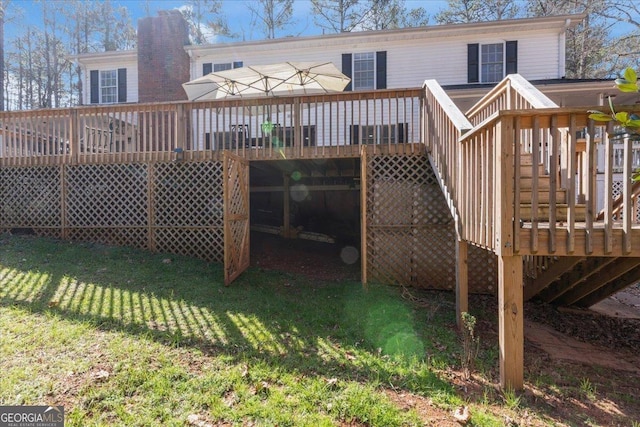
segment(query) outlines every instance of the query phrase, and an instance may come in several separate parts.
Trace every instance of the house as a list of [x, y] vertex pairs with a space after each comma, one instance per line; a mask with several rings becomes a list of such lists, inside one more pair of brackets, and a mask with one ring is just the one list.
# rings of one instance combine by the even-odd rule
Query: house
[[[84, 69], [85, 105], [71, 109], [0, 113], [0, 197], [3, 201], [0, 229], [30, 228], [37, 234], [139, 247], [194, 256], [224, 264], [225, 283], [229, 284], [249, 266], [250, 228], [276, 232], [287, 238], [329, 236], [339, 243], [359, 248], [361, 280], [456, 290], [458, 314], [467, 310], [468, 291], [498, 294], [501, 385], [521, 388], [523, 380], [523, 300], [535, 297], [558, 304], [587, 306], [640, 279], [640, 228], [637, 211], [640, 186], [631, 184], [633, 144], [621, 140], [620, 171], [614, 170], [614, 145], [607, 142], [598, 185], [597, 139], [609, 141], [604, 127], [589, 120], [585, 107], [566, 107], [601, 103], [612, 83], [593, 81], [570, 82], [564, 79], [564, 32], [583, 18], [579, 15], [201, 46], [188, 46], [184, 21], [176, 12], [140, 20], [138, 51], [82, 55], [76, 58]], [[187, 102], [181, 84], [206, 72], [245, 65], [276, 62], [288, 59], [332, 60], [352, 79], [349, 91], [333, 94]], [[622, 176], [616, 195], [614, 172]]]
[[[91, 89], [83, 93], [83, 105], [146, 102], [167, 102], [187, 99], [180, 84], [209, 73], [251, 65], [266, 64], [287, 61], [329, 61], [335, 64], [353, 80], [345, 91], [393, 89], [420, 87], [426, 78], [438, 81], [461, 111], [466, 111], [508, 74], [518, 73], [561, 107], [605, 105], [607, 95], [616, 94], [618, 103], [636, 102], [630, 95], [616, 93], [609, 80], [565, 80], [565, 33], [584, 19], [584, 15], [569, 15], [463, 24], [442, 25], [394, 30], [372, 31], [242, 42], [189, 45], [187, 24], [178, 11], [164, 11], [157, 16], [140, 19], [138, 50], [84, 54], [75, 58], [83, 71], [83, 87]], [[404, 122], [386, 130], [380, 129], [378, 139], [391, 138], [402, 142], [408, 131]], [[357, 125], [348, 130], [352, 142], [361, 140], [363, 134], [373, 138], [372, 129], [360, 129]], [[213, 146], [211, 130], [202, 128], [198, 144], [204, 148]], [[632, 157], [634, 166], [640, 167], [640, 146], [636, 146]], [[620, 170], [621, 147], [617, 144], [614, 160]], [[236, 133], [235, 124], [226, 122], [227, 133]], [[603, 170], [603, 154], [600, 150], [599, 171]], [[621, 182], [622, 178], [616, 174], [616, 181]], [[603, 176], [599, 174], [598, 181], [603, 182]], [[599, 199], [599, 209], [605, 200]]]
[[[83, 69], [83, 87], [92, 88], [83, 94], [83, 105], [95, 104], [172, 101], [186, 99], [180, 84], [211, 72], [230, 69], [242, 66], [275, 63], [285, 61], [331, 61], [353, 80], [347, 91], [420, 87], [426, 78], [435, 79], [445, 88], [451, 88], [453, 98], [464, 111], [507, 74], [518, 73], [529, 81], [538, 82], [557, 104], [563, 106], [577, 101], [569, 95], [575, 92], [575, 86], [565, 80], [565, 32], [585, 19], [583, 14], [463, 24], [453, 24], [391, 30], [357, 32], [304, 37], [287, 37], [278, 39], [196, 45], [189, 45], [186, 24], [178, 11], [169, 11], [154, 17], [143, 18], [139, 22], [137, 50], [79, 55], [74, 58]], [[593, 81], [580, 83], [581, 101], [587, 104], [597, 103], [597, 96], [611, 90], [611, 83]]]

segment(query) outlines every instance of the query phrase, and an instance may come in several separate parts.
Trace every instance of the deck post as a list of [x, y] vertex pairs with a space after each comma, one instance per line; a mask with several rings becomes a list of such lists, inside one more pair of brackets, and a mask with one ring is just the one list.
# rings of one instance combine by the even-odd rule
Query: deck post
[[499, 357], [500, 371], [500, 384], [503, 389], [521, 390], [523, 386], [524, 355], [523, 300], [523, 263], [522, 256], [498, 256], [498, 298], [499, 320], [499, 339], [500, 353]]
[[514, 174], [513, 145], [515, 141], [513, 121], [509, 119], [502, 119], [496, 125], [496, 155], [495, 203], [494, 222], [496, 226], [496, 234], [494, 244], [494, 249], [498, 259], [498, 290], [499, 346], [500, 384], [503, 389], [519, 390], [523, 388], [524, 352], [523, 303], [523, 260], [521, 255], [514, 255], [513, 245], [514, 227], [513, 221], [514, 215]]
[[78, 113], [78, 109], [70, 109], [70, 125], [69, 148], [69, 154], [70, 164], [74, 165], [79, 163], [80, 153], [80, 139], [81, 139]]
[[283, 194], [283, 236], [287, 239], [291, 238], [290, 223], [290, 175], [284, 173], [283, 178], [284, 187]]
[[464, 240], [458, 238], [456, 242], [456, 312], [457, 324], [460, 329], [462, 326], [462, 312], [468, 312], [468, 243]]

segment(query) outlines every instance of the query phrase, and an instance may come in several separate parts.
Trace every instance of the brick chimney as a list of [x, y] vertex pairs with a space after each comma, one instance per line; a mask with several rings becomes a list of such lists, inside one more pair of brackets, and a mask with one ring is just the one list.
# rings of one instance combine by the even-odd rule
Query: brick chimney
[[189, 57], [183, 47], [189, 44], [189, 37], [188, 24], [179, 11], [173, 10], [171, 11], [159, 11], [158, 16], [142, 18], [138, 20], [138, 84], [139, 102], [154, 102], [186, 100], [186, 95], [181, 85], [190, 80], [189, 69]]

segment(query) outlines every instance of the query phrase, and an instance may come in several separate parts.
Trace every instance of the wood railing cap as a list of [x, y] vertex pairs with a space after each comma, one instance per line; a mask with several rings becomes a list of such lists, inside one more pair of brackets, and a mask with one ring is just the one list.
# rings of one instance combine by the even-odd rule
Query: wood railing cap
[[425, 80], [425, 81], [422, 87], [432, 94], [445, 113], [457, 129], [462, 133], [464, 133], [473, 128], [472, 124], [467, 118], [459, 109], [438, 83], [435, 79]]

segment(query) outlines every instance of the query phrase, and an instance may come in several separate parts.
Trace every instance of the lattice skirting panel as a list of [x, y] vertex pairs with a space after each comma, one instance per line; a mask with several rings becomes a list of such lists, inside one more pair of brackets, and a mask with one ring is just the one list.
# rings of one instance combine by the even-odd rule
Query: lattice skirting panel
[[[366, 225], [367, 279], [385, 283], [433, 289], [455, 289], [456, 241], [453, 221], [435, 176], [425, 156], [387, 156], [367, 156], [366, 175]], [[472, 246], [469, 250], [469, 288], [471, 292], [494, 292], [496, 283], [496, 260], [494, 254]]]
[[0, 168], [0, 199], [2, 203], [0, 209], [0, 228], [6, 230], [28, 228], [41, 235], [58, 235], [62, 226], [62, 176], [63, 170], [61, 166], [39, 166], [37, 167], [6, 167]]
[[57, 237], [108, 244], [146, 248], [151, 250], [188, 255], [211, 261], [223, 262], [223, 186], [222, 163], [215, 161], [200, 162], [119, 164], [101, 164], [4, 168], [0, 169], [0, 196], [3, 201], [0, 217], [0, 231], [27, 229], [38, 235]]

